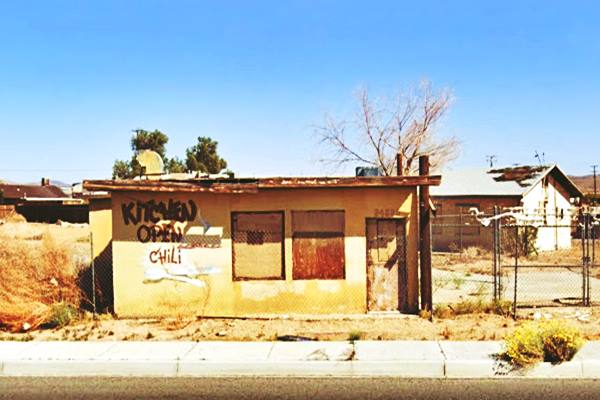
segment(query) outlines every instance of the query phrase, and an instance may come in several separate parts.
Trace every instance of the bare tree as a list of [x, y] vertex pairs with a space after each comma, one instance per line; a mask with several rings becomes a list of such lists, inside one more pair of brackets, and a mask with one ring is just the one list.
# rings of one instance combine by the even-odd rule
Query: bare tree
[[370, 98], [366, 89], [360, 89], [357, 94], [358, 110], [354, 118], [349, 120], [336, 120], [329, 115], [325, 116], [324, 124], [315, 128], [322, 145], [328, 153], [322, 161], [340, 166], [349, 163], [360, 163], [380, 168], [385, 175], [395, 175], [397, 154], [401, 154], [403, 174], [412, 174], [418, 170], [418, 156], [429, 154], [432, 169], [438, 170], [445, 164], [458, 156], [461, 142], [455, 137], [440, 139], [436, 137], [436, 125], [449, 109], [452, 98], [450, 90], [434, 91], [429, 81], [424, 81], [414, 90], [401, 93], [391, 101]]

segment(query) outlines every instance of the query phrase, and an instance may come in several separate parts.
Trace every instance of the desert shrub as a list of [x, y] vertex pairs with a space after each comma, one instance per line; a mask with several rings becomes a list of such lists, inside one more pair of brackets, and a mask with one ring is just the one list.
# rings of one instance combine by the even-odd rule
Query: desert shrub
[[46, 233], [40, 242], [23, 241], [7, 237], [0, 237], [0, 326], [14, 331], [34, 329], [42, 325], [66, 321], [65, 307], [71, 307], [77, 311], [81, 302], [82, 294], [77, 281], [79, 269], [72, 256], [70, 247], [64, 244], [58, 244]]
[[[518, 250], [519, 256], [524, 257], [537, 256], [538, 252], [536, 245], [536, 241], [538, 236], [538, 228], [531, 226], [523, 226], [516, 228], [506, 228], [502, 233], [502, 250], [505, 255], [513, 257], [515, 256], [515, 250]], [[517, 239], [517, 233], [518, 235], [518, 242]]]
[[584, 343], [580, 332], [563, 321], [557, 320], [550, 321], [536, 321], [528, 322], [520, 326], [511, 334], [505, 338], [505, 358], [518, 366], [524, 366], [543, 361], [557, 363], [570, 360]]
[[461, 287], [465, 282], [465, 277], [460, 274], [452, 274], [451, 279], [453, 285], [456, 290], [460, 289]]
[[480, 247], [476, 246], [470, 246], [462, 250], [461, 254], [461, 258], [465, 261], [472, 261], [481, 258], [490, 256], [489, 252]]
[[558, 363], [572, 359], [576, 352], [580, 349], [583, 344], [583, 339], [580, 331], [573, 327], [565, 324], [560, 321], [549, 321], [546, 325], [543, 337], [544, 361], [554, 363]]
[[5, 217], [4, 220], [5, 222], [14, 223], [23, 223], [27, 221], [25, 217], [15, 211]]
[[72, 304], [62, 302], [51, 305], [51, 312], [50, 316], [45, 324], [49, 327], [63, 327], [69, 325], [71, 321], [75, 319], [78, 316], [79, 312]]
[[495, 314], [505, 316], [510, 315], [511, 309], [511, 303], [507, 301], [487, 301], [480, 299], [474, 300], [463, 300], [457, 303], [451, 304], [441, 304], [434, 306], [433, 315], [438, 318], [451, 318], [458, 315], [475, 314]]
[[348, 336], [348, 340], [350, 343], [354, 343], [356, 341], [360, 340], [362, 336], [362, 332], [356, 331], [351, 331]]

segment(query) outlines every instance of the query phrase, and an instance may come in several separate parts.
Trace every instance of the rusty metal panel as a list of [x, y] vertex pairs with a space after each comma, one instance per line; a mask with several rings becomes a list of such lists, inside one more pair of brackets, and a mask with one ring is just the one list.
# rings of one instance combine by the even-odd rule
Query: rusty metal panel
[[393, 177], [388, 176], [384, 177], [314, 177], [288, 178], [284, 177], [252, 179], [210, 179], [206, 178], [182, 180], [87, 180], [83, 182], [83, 188], [87, 190], [106, 191], [138, 191], [161, 192], [200, 192], [223, 193], [255, 193], [260, 189], [327, 188], [394, 187], [413, 187], [427, 185], [439, 185], [441, 181], [441, 176], [407, 176]]
[[233, 212], [232, 217], [232, 244], [233, 276], [235, 280], [281, 279], [285, 279], [284, 267], [283, 212]]
[[345, 279], [344, 225], [344, 211], [293, 211], [292, 216], [292, 222], [293, 274], [293, 279]]

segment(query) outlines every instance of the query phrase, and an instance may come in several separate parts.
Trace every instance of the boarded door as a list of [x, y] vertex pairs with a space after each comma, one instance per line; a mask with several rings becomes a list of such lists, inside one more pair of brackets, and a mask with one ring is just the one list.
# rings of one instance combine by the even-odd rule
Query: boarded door
[[367, 219], [366, 231], [367, 239], [367, 301], [369, 311], [404, 311], [407, 307], [407, 282], [405, 234], [405, 219]]

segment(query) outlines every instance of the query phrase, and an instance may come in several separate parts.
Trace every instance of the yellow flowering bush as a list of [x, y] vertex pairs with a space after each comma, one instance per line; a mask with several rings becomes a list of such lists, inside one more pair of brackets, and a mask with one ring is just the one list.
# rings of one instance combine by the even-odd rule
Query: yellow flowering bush
[[517, 328], [514, 332], [505, 338], [505, 354], [506, 358], [516, 365], [523, 366], [542, 361], [557, 363], [570, 360], [583, 344], [582, 335], [577, 329], [560, 320], [549, 320], [547, 321], [533, 321], [525, 323]]

